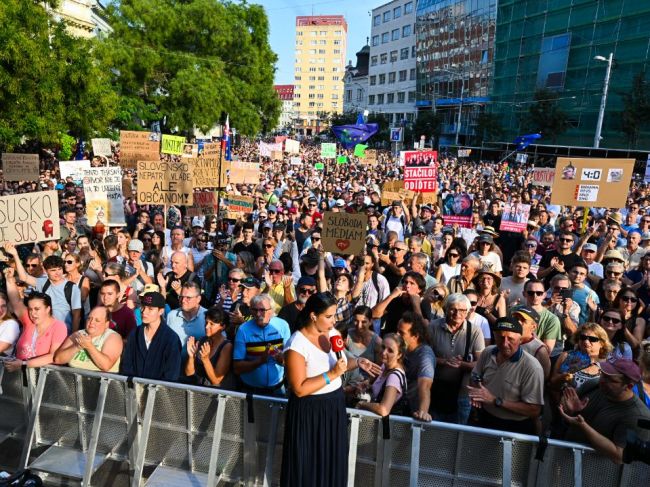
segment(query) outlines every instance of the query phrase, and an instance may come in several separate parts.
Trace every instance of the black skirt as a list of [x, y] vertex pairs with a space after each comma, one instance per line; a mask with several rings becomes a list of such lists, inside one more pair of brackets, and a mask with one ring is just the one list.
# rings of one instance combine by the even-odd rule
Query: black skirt
[[281, 476], [281, 487], [345, 487], [347, 482], [348, 436], [347, 426], [348, 422], [343, 391], [339, 389], [330, 393], [299, 398], [292, 394], [289, 398], [285, 424]]

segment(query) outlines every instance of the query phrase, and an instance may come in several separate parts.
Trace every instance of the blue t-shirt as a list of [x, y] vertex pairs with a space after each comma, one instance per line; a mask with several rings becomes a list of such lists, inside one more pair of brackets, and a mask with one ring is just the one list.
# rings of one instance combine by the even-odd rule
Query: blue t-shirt
[[[65, 295], [65, 286], [68, 281], [64, 279], [59, 284], [55, 285], [51, 283], [47, 289], [46, 294], [49, 295], [52, 301], [52, 314], [55, 319], [62, 321], [66, 324], [68, 331], [72, 331], [72, 310], [81, 310], [81, 299], [79, 287], [73, 282], [71, 298], [71, 302], [69, 305]], [[41, 277], [36, 279], [36, 290], [41, 293], [49, 277]], [[80, 323], [80, 329], [84, 324]]]
[[582, 325], [588, 321], [589, 311], [589, 307], [587, 304], [587, 297], [591, 296], [596, 305], [599, 305], [600, 303], [598, 295], [592, 290], [587, 287], [582, 288], [573, 288], [572, 295], [572, 300], [577, 303], [580, 307], [579, 324]]
[[185, 318], [181, 309], [180, 308], [170, 311], [166, 317], [167, 325], [179, 336], [184, 356], [187, 352], [186, 348], [188, 339], [191, 335], [197, 340], [205, 336], [205, 309], [199, 306], [199, 310], [192, 320], [188, 321]]
[[[237, 331], [235, 338], [233, 350], [233, 360], [240, 360], [251, 361], [257, 359], [265, 350], [268, 346], [273, 352], [282, 353], [285, 342], [290, 338], [291, 333], [288, 323], [281, 318], [273, 317], [265, 327], [258, 326], [255, 320], [250, 320], [242, 324]], [[272, 387], [280, 383], [284, 377], [284, 367], [278, 364], [270, 354], [267, 362], [259, 366], [252, 371], [240, 374], [240, 378], [245, 384], [252, 387], [267, 388]]]

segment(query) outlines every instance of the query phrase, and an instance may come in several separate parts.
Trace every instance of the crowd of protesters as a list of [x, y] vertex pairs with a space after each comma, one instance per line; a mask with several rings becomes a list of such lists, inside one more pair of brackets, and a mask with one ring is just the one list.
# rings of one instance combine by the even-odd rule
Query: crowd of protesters
[[[531, 165], [461, 162], [451, 156], [438, 158], [439, 196], [467, 192], [473, 199], [470, 228], [446, 225], [439, 205], [422, 204], [421, 194], [411, 200], [382, 200], [382, 184], [402, 178], [398, 158], [379, 150], [376, 165], [367, 165], [349, 153], [347, 165], [320, 158], [320, 144], [302, 143], [300, 165], [260, 157], [257, 142], [244, 141], [233, 151], [236, 159], [261, 162], [260, 182], [228, 186], [227, 193], [254, 197], [253, 211], [234, 221], [212, 215], [188, 217], [186, 208], [139, 206], [132, 197], [124, 200], [126, 219], [122, 227], [89, 227], [82, 184], [60, 180], [55, 159], [45, 158], [40, 182], [6, 183], [3, 194], [58, 189], [61, 208], [61, 239], [16, 247], [10, 241], [2, 246], [4, 293], [0, 295], [0, 349], [6, 371], [52, 364], [278, 396], [309, 386], [285, 375], [286, 349], [302, 350], [299, 338], [330, 323], [344, 341], [348, 367], [338, 363], [324, 375], [324, 389], [340, 378], [348, 406], [369, 410], [379, 415], [402, 414], [424, 421], [436, 420], [532, 434], [551, 433], [554, 437], [587, 443], [619, 463], [628, 430], [650, 415], [650, 189], [633, 181], [625, 208], [616, 209], [563, 207], [551, 204], [550, 189], [531, 185]], [[324, 250], [321, 224], [326, 210], [368, 215], [366, 246], [360, 255], [343, 255]], [[505, 203], [531, 204], [530, 220], [522, 233], [499, 230]], [[137, 173], [125, 170], [125, 184], [137, 187]], [[111, 163], [119, 164], [118, 147]], [[648, 431], [638, 430], [639, 435], [648, 440]], [[93, 165], [106, 163], [95, 157]]]

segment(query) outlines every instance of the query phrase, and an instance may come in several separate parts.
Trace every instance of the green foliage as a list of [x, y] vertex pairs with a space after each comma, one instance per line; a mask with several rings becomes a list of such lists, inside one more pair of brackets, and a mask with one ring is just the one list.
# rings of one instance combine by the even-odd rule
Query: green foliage
[[558, 93], [545, 89], [540, 89], [535, 92], [534, 97], [534, 102], [529, 108], [528, 112], [523, 118], [529, 132], [538, 132], [542, 134], [545, 139], [555, 142], [558, 136], [565, 132], [569, 128], [568, 117], [567, 113], [558, 105]]
[[60, 138], [60, 148], [57, 155], [60, 160], [72, 160], [73, 152], [76, 145], [76, 139], [73, 137], [66, 134], [62, 134]]
[[206, 131], [221, 121], [225, 113], [229, 113], [231, 122], [241, 133], [250, 135], [276, 126], [282, 105], [273, 88], [274, 65], [278, 57], [270, 50], [268, 20], [262, 6], [207, 0], [122, 0], [108, 9], [114, 33], [101, 44], [98, 52], [104, 66], [112, 73], [114, 86], [120, 97], [116, 119], [117, 128], [131, 128], [140, 121], [147, 123], [165, 119], [167, 129], [178, 127], [181, 132], [190, 133], [194, 126]]
[[626, 136], [629, 148], [636, 146], [641, 128], [650, 121], [650, 98], [647, 87], [645, 77], [645, 72], [641, 72], [634, 76], [631, 90], [621, 93], [623, 101], [623, 109], [620, 115], [621, 119], [621, 129]]
[[495, 114], [483, 111], [477, 116], [476, 137], [476, 144], [480, 145], [484, 142], [497, 142], [504, 134], [504, 129], [501, 123], [501, 120], [499, 116]]

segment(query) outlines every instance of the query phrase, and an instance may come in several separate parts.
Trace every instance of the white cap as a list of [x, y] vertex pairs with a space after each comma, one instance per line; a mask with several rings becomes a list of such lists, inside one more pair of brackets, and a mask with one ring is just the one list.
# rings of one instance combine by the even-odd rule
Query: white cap
[[192, 220], [192, 227], [204, 227], [205, 220], [204, 217], [195, 216]]

